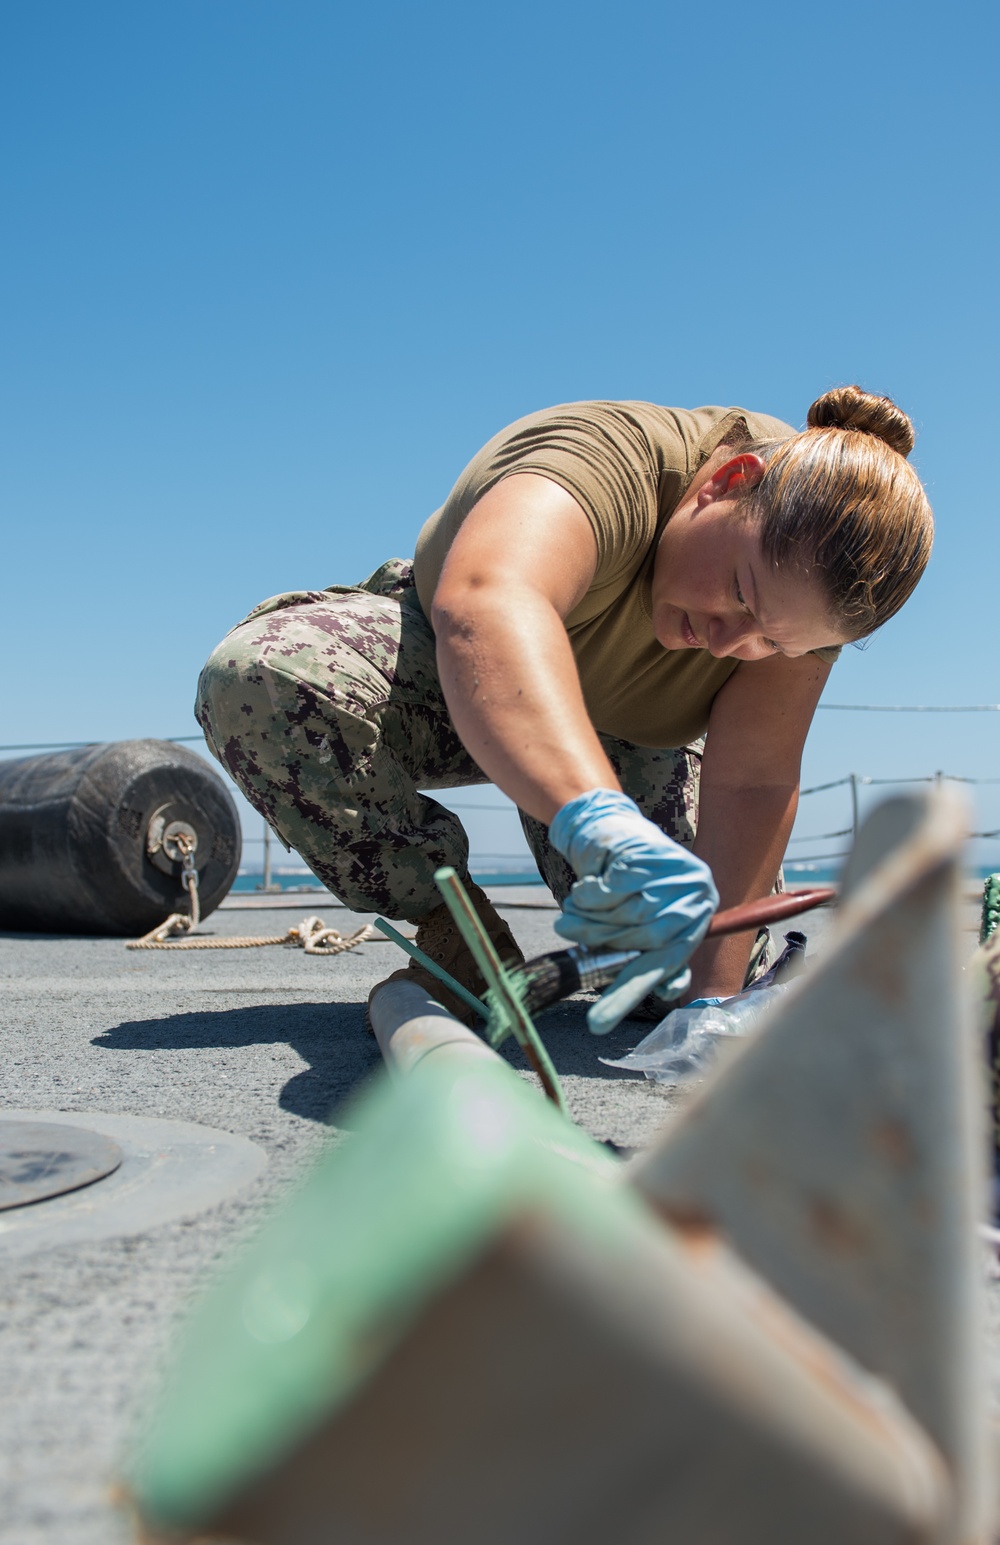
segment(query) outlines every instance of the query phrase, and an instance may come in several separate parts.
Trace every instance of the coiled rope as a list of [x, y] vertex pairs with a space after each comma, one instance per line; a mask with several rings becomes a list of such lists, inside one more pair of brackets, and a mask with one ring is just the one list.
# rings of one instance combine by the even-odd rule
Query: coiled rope
[[336, 955], [351, 950], [375, 936], [376, 931], [373, 925], [365, 925], [345, 937], [335, 928], [327, 927], [322, 918], [315, 916], [306, 917], [299, 925], [278, 936], [178, 937], [189, 932], [193, 925], [192, 916], [175, 912], [162, 923], [141, 938], [127, 942], [126, 948], [132, 950], [182, 950], [244, 948], [279, 945], [302, 948], [309, 955]]
[[176, 823], [161, 834], [163, 845], [170, 858], [180, 855], [182, 888], [187, 892], [189, 912], [175, 912], [141, 938], [127, 942], [126, 948], [132, 950], [184, 950], [249, 948], [278, 945], [302, 948], [309, 955], [336, 955], [351, 950], [376, 935], [373, 925], [364, 925], [345, 938], [336, 928], [327, 927], [320, 916], [308, 916], [297, 926], [278, 936], [188, 937], [200, 922], [199, 876], [194, 860], [198, 837], [192, 828]]

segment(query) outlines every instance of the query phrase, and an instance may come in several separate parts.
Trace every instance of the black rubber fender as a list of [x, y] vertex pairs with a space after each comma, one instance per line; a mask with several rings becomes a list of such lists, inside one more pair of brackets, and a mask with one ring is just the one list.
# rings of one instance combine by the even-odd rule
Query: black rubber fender
[[241, 854], [239, 817], [230, 794], [210, 765], [192, 751], [167, 741], [144, 739], [92, 745], [60, 752], [0, 762], [0, 929], [19, 931], [137, 936], [160, 924], [172, 911], [187, 911], [186, 893], [182, 891], [180, 862], [170, 863], [161, 851], [155, 864], [146, 849], [151, 819], [188, 822], [198, 836], [195, 854], [202, 917], [210, 914], [228, 892], [238, 871]]

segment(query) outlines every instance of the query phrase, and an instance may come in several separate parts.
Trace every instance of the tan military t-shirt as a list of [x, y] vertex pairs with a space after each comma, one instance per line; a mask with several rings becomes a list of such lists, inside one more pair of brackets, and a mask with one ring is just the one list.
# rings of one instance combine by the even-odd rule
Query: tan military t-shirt
[[[706, 731], [712, 699], [740, 662], [713, 657], [707, 650], [664, 650], [652, 629], [651, 586], [653, 563], [660, 534], [699, 469], [719, 444], [786, 438], [796, 432], [781, 420], [735, 408], [672, 409], [648, 403], [595, 401], [562, 405], [522, 418], [495, 436], [466, 467], [444, 505], [424, 524], [416, 548], [414, 571], [419, 598], [427, 616], [447, 553], [463, 519], [488, 490], [510, 475], [529, 472], [544, 475], [568, 490], [587, 514], [597, 540], [598, 564], [590, 589], [566, 621], [589, 715], [596, 729], [643, 746], [660, 748], [684, 746]], [[823, 658], [835, 658], [837, 651], [823, 650]]]

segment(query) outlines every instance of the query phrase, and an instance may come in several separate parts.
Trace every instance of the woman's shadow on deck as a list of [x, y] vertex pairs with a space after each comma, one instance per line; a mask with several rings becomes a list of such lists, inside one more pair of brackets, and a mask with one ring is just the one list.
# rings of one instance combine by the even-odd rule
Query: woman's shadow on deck
[[[382, 1064], [376, 1041], [366, 1028], [364, 1003], [311, 1002], [286, 1002], [216, 1010], [202, 1010], [137, 1021], [127, 1021], [94, 1038], [92, 1045], [111, 1050], [141, 1051], [219, 1049], [288, 1044], [308, 1065], [283, 1084], [278, 1103], [282, 1109], [308, 1120], [328, 1124], [332, 1113]], [[600, 1055], [620, 1056], [650, 1028], [626, 1021], [612, 1036], [596, 1040], [586, 1029], [584, 1003], [574, 1001], [557, 1006], [540, 1020], [539, 1028], [559, 1073], [614, 1080], [631, 1076], [598, 1064]], [[510, 1042], [500, 1053], [515, 1067], [524, 1067], [521, 1051]]]
[[309, 1002], [284, 1002], [227, 1009], [195, 1011], [136, 1021], [126, 1021], [93, 1039], [92, 1044], [103, 1049], [137, 1051], [232, 1049], [273, 1044], [290, 1046], [308, 1065], [288, 1080], [281, 1089], [278, 1102], [282, 1109], [313, 1122], [327, 1123], [335, 1107], [352, 1095], [382, 1062], [376, 1041], [366, 1030], [364, 1003]]

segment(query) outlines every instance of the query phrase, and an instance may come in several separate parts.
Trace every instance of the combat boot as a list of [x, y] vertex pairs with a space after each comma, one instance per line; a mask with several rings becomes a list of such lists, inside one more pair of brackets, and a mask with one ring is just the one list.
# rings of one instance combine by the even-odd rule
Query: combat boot
[[[420, 949], [478, 998], [486, 991], [486, 984], [446, 905], [442, 904], [417, 924], [415, 942]], [[471, 1028], [476, 1022], [476, 1014], [442, 982], [413, 958], [407, 965], [376, 985], [369, 996], [369, 1006], [375, 993], [388, 982], [396, 980], [412, 982], [422, 987], [455, 1018]], [[489, 898], [475, 883], [467, 879], [464, 883], [465, 889], [503, 964], [509, 968], [523, 963], [524, 957], [508, 925], [498, 914]]]

